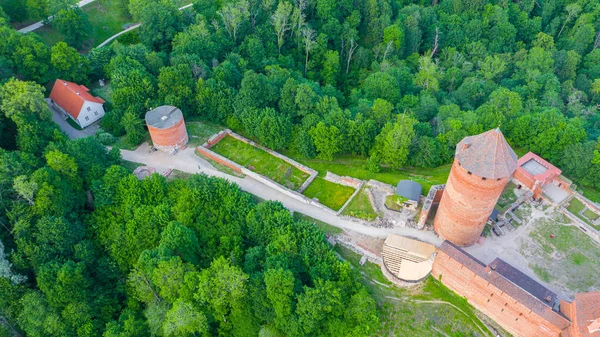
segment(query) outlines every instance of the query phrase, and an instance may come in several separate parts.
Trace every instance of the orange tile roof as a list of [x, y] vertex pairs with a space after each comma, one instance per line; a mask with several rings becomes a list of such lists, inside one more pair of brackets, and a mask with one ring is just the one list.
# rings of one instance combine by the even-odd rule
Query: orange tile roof
[[84, 103], [87, 101], [103, 104], [105, 102], [102, 98], [93, 96], [89, 93], [89, 89], [83, 85], [79, 85], [75, 83], [57, 79], [54, 84], [50, 97], [53, 101], [73, 117], [77, 119]]
[[476, 135], [466, 137], [458, 143], [455, 155], [461, 166], [477, 176], [491, 179], [504, 178], [511, 176], [517, 167], [517, 156], [505, 139], [499, 128]]
[[573, 303], [576, 307], [576, 314], [574, 327], [577, 332], [576, 336], [595, 337], [600, 336], [600, 292], [590, 292], [588, 293], [579, 293], [575, 295], [575, 299]]

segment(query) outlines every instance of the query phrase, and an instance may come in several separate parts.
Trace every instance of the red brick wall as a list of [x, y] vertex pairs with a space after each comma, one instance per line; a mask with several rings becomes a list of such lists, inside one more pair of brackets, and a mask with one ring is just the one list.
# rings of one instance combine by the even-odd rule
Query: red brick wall
[[169, 128], [165, 129], [160, 129], [148, 126], [148, 128], [152, 141], [155, 146], [166, 147], [183, 147], [188, 141], [188, 135], [183, 118], [181, 121]]
[[529, 189], [532, 190], [534, 186], [535, 182], [527, 173], [523, 168], [519, 167], [514, 173], [514, 178], [520, 182]]
[[226, 136], [229, 134], [226, 132], [220, 132], [213, 140], [212, 138], [207, 141], [207, 148], [211, 148], [212, 146], [216, 144]]
[[569, 322], [565, 319], [562, 327], [555, 326], [488, 282], [471, 271], [466, 267], [443, 252], [438, 250], [433, 266], [432, 275], [453, 291], [466, 298], [469, 303], [495, 321], [513, 335], [523, 337], [558, 337], [561, 331], [568, 326]]
[[489, 217], [509, 178], [483, 180], [482, 178], [472, 174], [468, 174], [467, 170], [459, 165], [458, 161], [455, 159], [434, 220], [434, 229], [439, 236], [461, 246], [471, 245], [478, 240]]
[[433, 199], [433, 203], [439, 203], [441, 201], [444, 191], [445, 190], [441, 189], [437, 191], [436, 191], [435, 195]]
[[215, 161], [232, 169], [237, 172], [241, 173], [242, 171], [240, 167], [227, 160], [222, 160], [224, 159], [219, 156], [215, 156], [211, 151], [207, 151], [203, 148], [198, 146], [197, 150], [199, 153]]

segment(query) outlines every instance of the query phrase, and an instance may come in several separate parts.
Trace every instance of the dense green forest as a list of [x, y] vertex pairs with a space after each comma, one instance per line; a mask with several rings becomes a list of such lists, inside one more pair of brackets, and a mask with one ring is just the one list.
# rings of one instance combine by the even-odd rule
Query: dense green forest
[[294, 221], [290, 213], [280, 203], [264, 202], [257, 205], [250, 195], [224, 180], [197, 175], [185, 180], [177, 179], [169, 182], [158, 174], [142, 181], [122, 167], [118, 149], [108, 150], [93, 137], [69, 141], [49, 120], [49, 110], [43, 99], [43, 88], [35, 83], [12, 80], [2, 86], [0, 110], [16, 125], [16, 151], [0, 150], [0, 336], [102, 336], [106, 337], [169, 336], [369, 336], [379, 327], [375, 303], [359, 281], [359, 273], [337, 257], [322, 231], [306, 221]]
[[[195, 0], [192, 11], [178, 11], [174, 0], [123, 1], [133, 19], [144, 24], [139, 28], [139, 44], [114, 43], [81, 56], [75, 50], [86, 37], [86, 15], [76, 8], [69, 16], [68, 0], [2, 0], [5, 11], [0, 37], [4, 42], [0, 52], [4, 78], [14, 75], [44, 84], [57, 77], [87, 83], [103, 78], [110, 79], [112, 109], [103, 121], [103, 129], [116, 137], [125, 134], [132, 144], [144, 139], [142, 116], [148, 108], [164, 103], [179, 106], [187, 116], [198, 116], [227, 126], [275, 149], [290, 149], [303, 156], [328, 160], [343, 153], [370, 157], [368, 167], [375, 172], [382, 166], [400, 168], [405, 166], [434, 167], [450, 162], [455, 144], [464, 136], [500, 126], [514, 148], [534, 151], [562, 168], [568, 176], [583, 185], [600, 187], [599, 120], [600, 88], [600, 3], [596, 1], [517, 1], [449, 0], [428, 2], [388, 0], [349, 1], [311, 0], [278, 1], [272, 0], [232, 1]], [[47, 48], [34, 34], [20, 35], [9, 27], [8, 20], [17, 21], [50, 14], [71, 17], [81, 37], [64, 31], [65, 42]]]
[[[140, 182], [122, 167], [117, 148], [108, 152], [103, 146], [122, 136], [135, 145], [146, 137], [142, 116], [150, 108], [164, 103], [178, 106], [186, 114], [226, 126], [276, 150], [288, 150], [304, 157], [331, 160], [342, 154], [368, 157], [368, 168], [436, 167], [451, 161], [455, 144], [465, 136], [500, 126], [512, 146], [521, 151], [534, 151], [555, 164], [580, 185], [600, 188], [600, 8], [599, 0], [497, 1], [473, 0], [406, 1], [394, 0], [219, 0], [195, 0], [192, 10], [177, 11], [178, 2], [167, 0], [116, 0], [141, 26], [134, 37], [80, 54], [91, 32], [88, 15], [70, 0], [0, 0], [0, 243], [0, 336], [367, 336], [375, 334], [379, 322], [374, 302], [358, 281], [359, 274], [337, 258], [320, 231], [304, 221], [295, 222], [279, 203], [255, 203], [247, 194], [221, 180], [200, 176], [168, 182], [158, 175]], [[112, 92], [99, 136], [70, 142], [55, 126], [43, 97], [56, 77], [88, 85], [100, 79], [108, 79]], [[49, 47], [34, 33], [20, 34], [13, 28], [18, 22], [54, 16], [50, 23], [66, 40]]]

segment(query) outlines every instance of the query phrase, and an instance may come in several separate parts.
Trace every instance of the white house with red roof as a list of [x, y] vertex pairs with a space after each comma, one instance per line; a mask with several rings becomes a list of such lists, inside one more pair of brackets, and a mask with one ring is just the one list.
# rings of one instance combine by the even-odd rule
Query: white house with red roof
[[104, 116], [105, 112], [103, 106], [105, 102], [102, 98], [92, 96], [87, 87], [75, 83], [57, 79], [54, 84], [53, 88], [50, 95], [51, 102], [62, 111], [78, 123], [81, 128], [84, 128], [95, 122]]

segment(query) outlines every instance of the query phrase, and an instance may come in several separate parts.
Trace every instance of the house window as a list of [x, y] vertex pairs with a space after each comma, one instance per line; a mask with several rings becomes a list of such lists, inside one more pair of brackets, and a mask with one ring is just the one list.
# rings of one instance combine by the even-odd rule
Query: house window
[[89, 117], [87, 115], [85, 118], [86, 121], [89, 121]]
[[95, 116], [98, 116], [98, 112], [96, 111], [94, 111]]
[[91, 109], [90, 107], [87, 107], [87, 110], [88, 112], [92, 110]]

